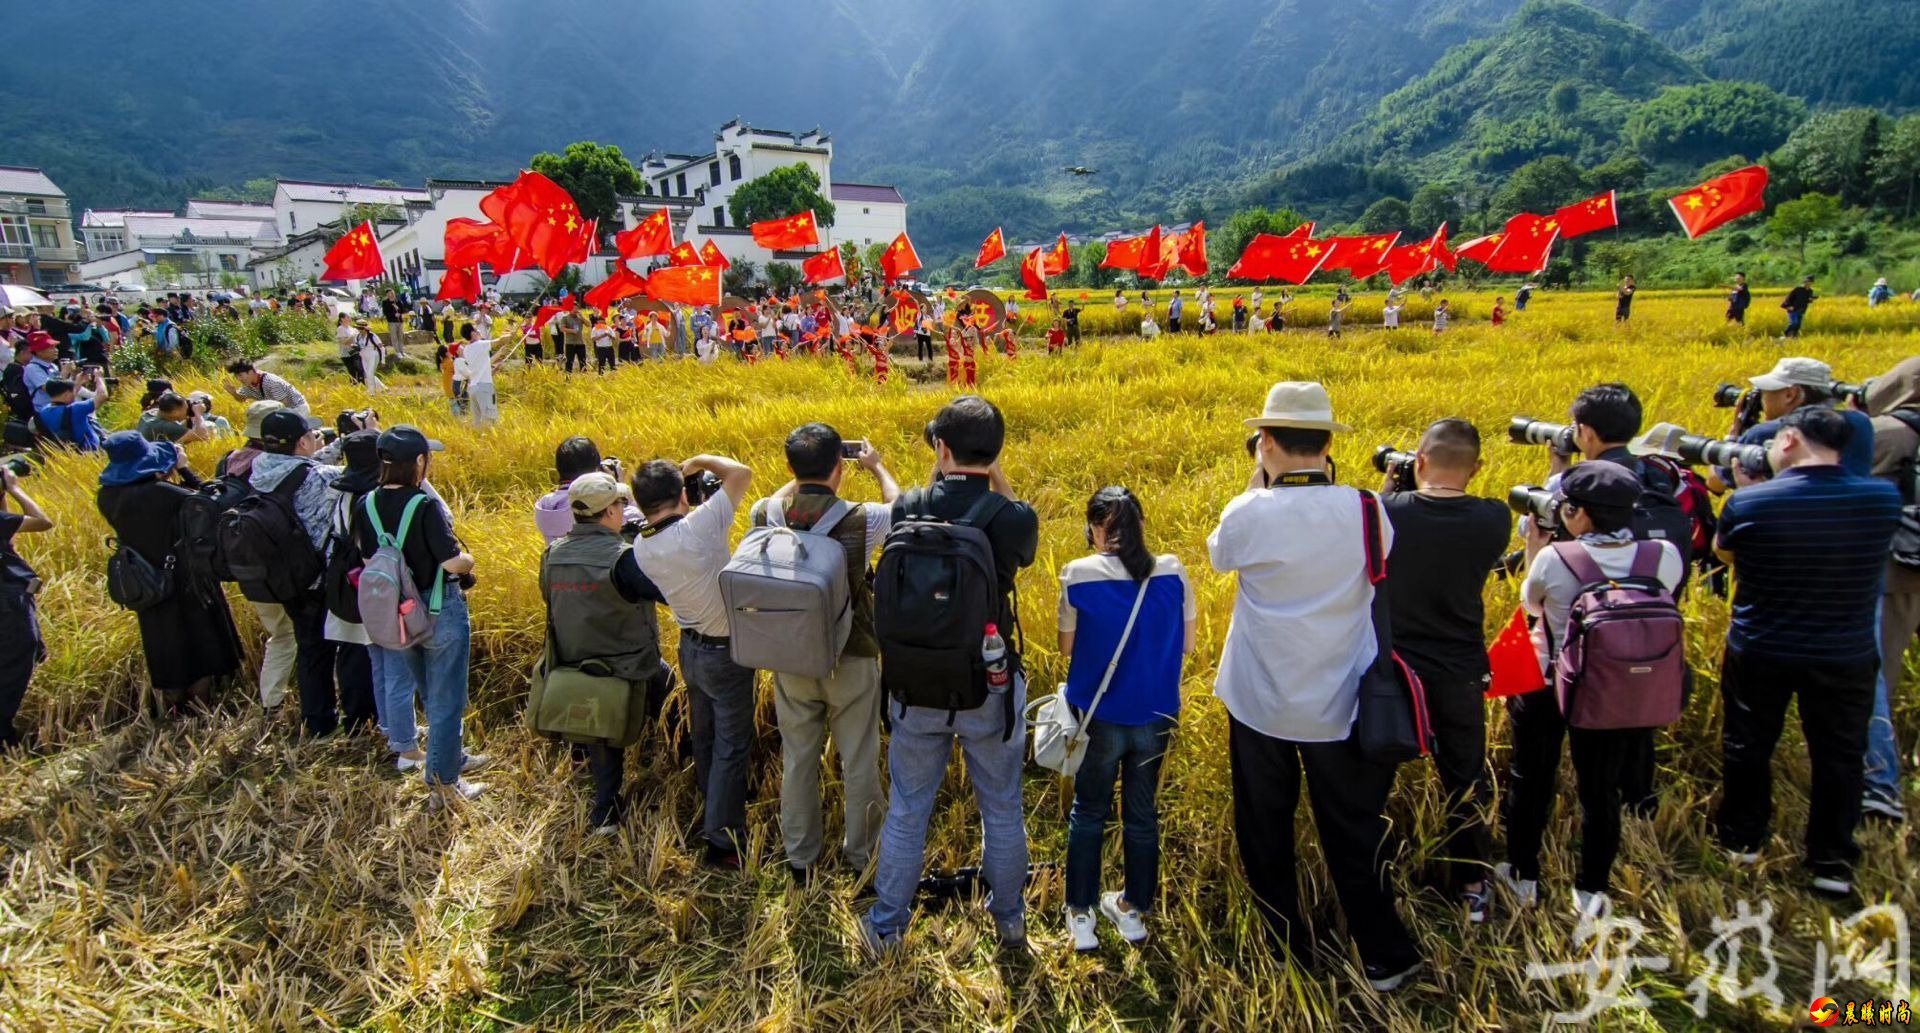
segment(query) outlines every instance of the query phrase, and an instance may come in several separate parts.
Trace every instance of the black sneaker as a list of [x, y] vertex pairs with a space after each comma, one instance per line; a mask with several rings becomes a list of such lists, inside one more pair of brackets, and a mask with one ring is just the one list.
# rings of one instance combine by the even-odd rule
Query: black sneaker
[[1364, 966], [1365, 975], [1372, 989], [1380, 993], [1388, 993], [1398, 989], [1422, 969], [1422, 962], [1416, 959], [1410, 964], [1400, 967], [1380, 966], [1369, 963]]
[[740, 854], [735, 851], [715, 846], [709, 844], [703, 864], [707, 868], [720, 871], [738, 872], [742, 869], [743, 863]]
[[811, 884], [812, 879], [811, 870], [808, 866], [793, 864], [789, 864], [788, 868], [794, 886], [804, 888]]

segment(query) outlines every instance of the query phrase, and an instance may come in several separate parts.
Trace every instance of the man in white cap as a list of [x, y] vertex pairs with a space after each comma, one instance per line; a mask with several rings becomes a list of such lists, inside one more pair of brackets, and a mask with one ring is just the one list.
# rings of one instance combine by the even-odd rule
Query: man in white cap
[[[1751, 386], [1760, 393], [1761, 414], [1765, 419], [1739, 436], [1740, 443], [1766, 445], [1778, 433], [1781, 418], [1793, 411], [1810, 406], [1833, 408], [1839, 400], [1832, 392], [1833, 376], [1827, 363], [1809, 357], [1784, 357], [1766, 374], [1749, 378]], [[1841, 410], [1853, 431], [1841, 455], [1841, 465], [1851, 476], [1871, 476], [1874, 452], [1872, 420], [1864, 413], [1851, 408]]]
[[[1328, 395], [1318, 382], [1282, 382], [1271, 387], [1263, 414], [1248, 420], [1256, 462], [1246, 491], [1229, 502], [1207, 543], [1214, 568], [1238, 575], [1234, 610], [1214, 688], [1230, 716], [1230, 751], [1236, 836], [1245, 874], [1276, 951], [1283, 945], [1298, 964], [1306, 964], [1311, 940], [1299, 914], [1294, 821], [1303, 775], [1333, 884], [1371, 985], [1382, 993], [1398, 988], [1421, 966], [1416, 948], [1399, 916], [1387, 877], [1384, 810], [1396, 767], [1364, 757], [1353, 737], [1360, 678], [1376, 657], [1363, 496], [1356, 489], [1333, 483], [1329, 458], [1333, 434], [1353, 429], [1334, 420]], [[1378, 548], [1383, 557], [1392, 544], [1391, 526], [1382, 515]]]

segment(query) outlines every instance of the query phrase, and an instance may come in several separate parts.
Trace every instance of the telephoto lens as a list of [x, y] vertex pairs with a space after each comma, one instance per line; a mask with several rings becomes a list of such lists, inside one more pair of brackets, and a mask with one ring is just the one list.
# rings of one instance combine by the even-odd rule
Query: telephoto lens
[[1578, 448], [1574, 441], [1573, 428], [1569, 425], [1556, 424], [1516, 415], [1509, 422], [1509, 439], [1516, 444], [1546, 445], [1563, 455], [1569, 456], [1578, 454]]
[[1763, 477], [1770, 476], [1771, 470], [1766, 448], [1756, 444], [1742, 444], [1736, 441], [1708, 438], [1692, 435], [1682, 435], [1677, 442], [1676, 449], [1682, 460], [1692, 465], [1702, 465], [1725, 468], [1740, 467], [1752, 476]]
[[1848, 402], [1863, 410], [1867, 407], [1866, 399], [1867, 393], [1871, 386], [1871, 381], [1859, 384], [1852, 384], [1835, 380], [1829, 383], [1829, 394], [1838, 400]]
[[1507, 497], [1508, 506], [1514, 513], [1532, 517], [1538, 526], [1544, 529], [1557, 528], [1556, 509], [1553, 493], [1543, 487], [1534, 485], [1517, 485], [1510, 488]]
[[709, 471], [702, 471], [684, 479], [685, 493], [689, 505], [698, 506], [720, 489], [720, 479]]
[[1392, 468], [1404, 466], [1411, 467], [1415, 459], [1415, 454], [1399, 450], [1389, 445], [1381, 445], [1376, 448], [1372, 456], [1372, 462], [1376, 470], [1383, 474], [1389, 473]]
[[1715, 388], [1712, 397], [1713, 405], [1718, 408], [1733, 408], [1738, 405], [1744, 391], [1735, 384], [1722, 383]]

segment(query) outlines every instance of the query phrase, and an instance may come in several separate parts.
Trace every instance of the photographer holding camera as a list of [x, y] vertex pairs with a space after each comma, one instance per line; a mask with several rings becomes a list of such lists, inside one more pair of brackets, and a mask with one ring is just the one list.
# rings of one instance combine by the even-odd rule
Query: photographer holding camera
[[[558, 487], [535, 502], [534, 519], [537, 530], [549, 544], [571, 533], [575, 522], [569, 494], [570, 485], [578, 478], [594, 472], [606, 473], [617, 481], [625, 483], [625, 472], [619, 459], [603, 458], [595, 442], [583, 435], [565, 439], [555, 450], [555, 463]], [[623, 504], [623, 527], [630, 529], [629, 538], [645, 523], [640, 511], [628, 497]]]
[[[1766, 446], [1782, 426], [1782, 418], [1791, 412], [1808, 407], [1834, 409], [1840, 400], [1833, 392], [1834, 383], [1829, 365], [1811, 357], [1780, 358], [1768, 373], [1748, 379], [1752, 389], [1758, 396], [1758, 415], [1763, 421], [1742, 430], [1736, 426], [1738, 443]], [[1852, 431], [1839, 458], [1840, 466], [1856, 477], [1871, 476], [1874, 453], [1874, 426], [1867, 414], [1851, 409], [1840, 410]], [[1729, 483], [1727, 471], [1715, 471], [1722, 484]]]
[[1852, 420], [1825, 406], [1805, 405], [1782, 416], [1767, 448], [1774, 477], [1759, 482], [1736, 470], [1741, 483], [1723, 507], [1716, 549], [1734, 569], [1735, 589], [1722, 671], [1724, 784], [1718, 819], [1720, 841], [1738, 863], [1753, 864], [1768, 838], [1772, 807], [1770, 762], [1792, 697], [1800, 696], [1800, 715], [1812, 768], [1806, 851], [1815, 891], [1838, 896], [1852, 894], [1851, 871], [1859, 852], [1852, 835], [1859, 818], [1880, 648], [1876, 614], [1892, 539], [1900, 518], [1900, 496], [1890, 483], [1852, 473], [1840, 462], [1853, 436]]
[[92, 452], [101, 447], [105, 434], [98, 421], [97, 410], [108, 398], [108, 387], [103, 371], [96, 367], [90, 367], [92, 388], [79, 388], [74, 381], [62, 378], [47, 381], [44, 388], [49, 402], [37, 410], [35, 419], [40, 435], [83, 452]]
[[138, 433], [149, 441], [170, 441], [180, 445], [213, 439], [214, 429], [188, 399], [169, 389], [155, 399], [153, 407], [142, 414], [136, 426]]
[[1461, 418], [1437, 420], [1426, 430], [1414, 455], [1378, 451], [1375, 462], [1386, 476], [1380, 499], [1394, 530], [1387, 585], [1395, 648], [1421, 678], [1436, 741], [1435, 766], [1448, 800], [1444, 840], [1436, 853], [1449, 859], [1450, 882], [1467, 907], [1470, 922], [1485, 922], [1489, 901], [1485, 877], [1491, 851], [1490, 834], [1478, 814], [1490, 795], [1486, 769], [1486, 718], [1484, 694], [1490, 675], [1484, 636], [1483, 585], [1512, 535], [1504, 504], [1468, 494], [1466, 488], [1481, 467], [1481, 439], [1476, 427]]
[[677, 464], [660, 458], [644, 464], [632, 479], [632, 494], [649, 524], [632, 549], [642, 572], [660, 589], [681, 628], [678, 658], [688, 692], [697, 783], [705, 803], [704, 833], [708, 841], [706, 863], [715, 868], [739, 870], [746, 841], [747, 772], [753, 728], [755, 671], [732, 663], [728, 612], [717, 577], [731, 557], [729, 537], [735, 513], [752, 481], [752, 470], [734, 459], [700, 454]]

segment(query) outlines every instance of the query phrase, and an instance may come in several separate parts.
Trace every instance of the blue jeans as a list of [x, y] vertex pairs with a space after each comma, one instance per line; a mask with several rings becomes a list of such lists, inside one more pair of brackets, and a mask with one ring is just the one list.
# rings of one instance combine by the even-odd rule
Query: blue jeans
[[[1872, 713], [1868, 727], [1868, 739], [1865, 760], [1865, 794], [1889, 802], [1899, 802], [1901, 798], [1900, 781], [1900, 753], [1891, 718], [1890, 701], [1891, 685], [1888, 670], [1883, 662], [1878, 674]], [[1876, 629], [1882, 626], [1885, 604], [1884, 595], [1877, 607], [1875, 623]], [[1900, 671], [1896, 668], [1891, 678], [1898, 679]]]
[[704, 832], [712, 848], [737, 852], [746, 846], [745, 819], [749, 754], [753, 735], [755, 670], [734, 664], [728, 646], [703, 643], [683, 629], [679, 657], [682, 675], [687, 685], [697, 784], [705, 801]]
[[463, 761], [462, 720], [467, 703], [470, 636], [469, 610], [463, 592], [449, 580], [431, 638], [425, 644], [398, 650], [369, 647], [381, 657], [386, 700], [387, 731], [391, 750], [399, 754], [419, 748], [413, 705], [417, 696], [424, 699], [429, 737], [425, 770], [427, 784], [450, 784], [458, 780]]
[[1792, 337], [1799, 336], [1804, 315], [1804, 311], [1788, 311], [1787, 316], [1787, 324], [1783, 336]]
[[893, 724], [889, 749], [890, 805], [882, 833], [875, 883], [876, 901], [865, 919], [881, 937], [899, 933], [906, 926], [923, 871], [927, 830], [955, 741], [960, 744], [981, 818], [983, 837], [982, 872], [994, 892], [986, 907], [998, 922], [1022, 917], [1025, 907], [1023, 891], [1029, 860], [1022, 794], [1025, 743], [1018, 715], [1025, 712], [1025, 678], [1017, 677], [1013, 686], [1016, 728], [1005, 739], [1004, 708], [996, 697], [977, 709], [953, 714], [951, 725], [946, 711], [886, 703]]
[[1088, 909], [1097, 902], [1105, 825], [1111, 813], [1115, 780], [1122, 784], [1124, 899], [1140, 912], [1152, 912], [1156, 902], [1159, 859], [1159, 829], [1156, 800], [1160, 769], [1175, 725], [1171, 719], [1161, 718], [1142, 726], [1119, 725], [1096, 720], [1089, 723], [1086, 753], [1074, 785], [1075, 792], [1069, 822], [1066, 868], [1066, 903], [1069, 908]]

